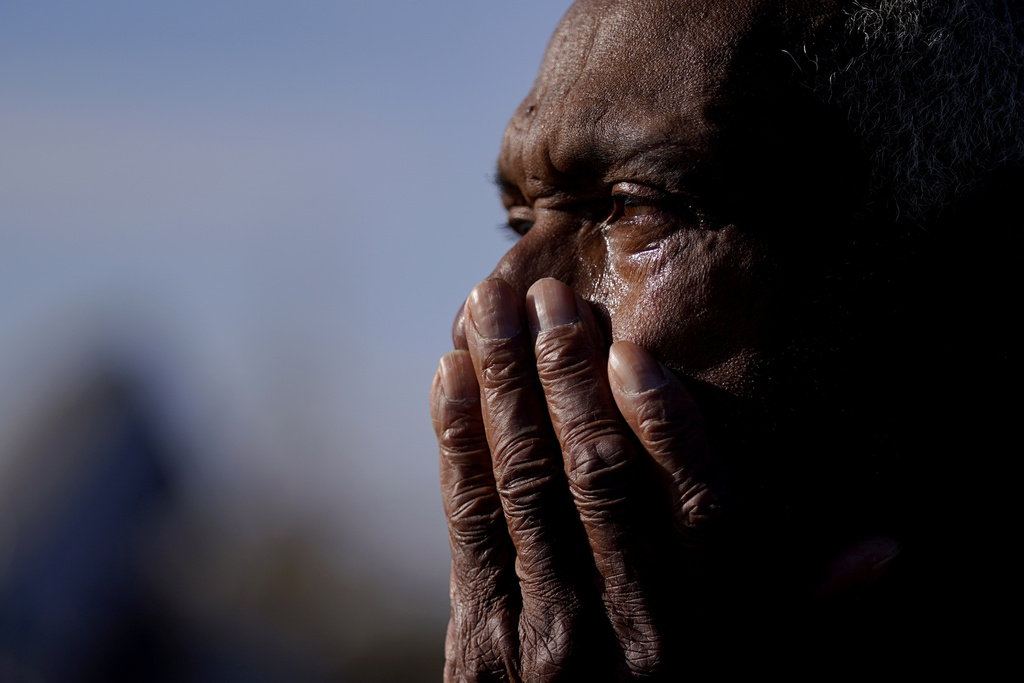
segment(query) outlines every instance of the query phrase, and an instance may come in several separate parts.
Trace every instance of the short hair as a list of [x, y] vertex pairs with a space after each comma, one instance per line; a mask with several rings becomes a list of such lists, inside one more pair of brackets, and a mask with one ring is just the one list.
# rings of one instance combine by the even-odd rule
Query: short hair
[[845, 14], [840, 40], [815, 58], [814, 91], [846, 116], [870, 161], [872, 175], [869, 202], [889, 208], [905, 219], [921, 223], [983, 185], [988, 174], [1002, 168], [1024, 166], [1024, 27], [1021, 10], [1011, 9], [1009, 0], [877, 0], [869, 5], [859, 1]]

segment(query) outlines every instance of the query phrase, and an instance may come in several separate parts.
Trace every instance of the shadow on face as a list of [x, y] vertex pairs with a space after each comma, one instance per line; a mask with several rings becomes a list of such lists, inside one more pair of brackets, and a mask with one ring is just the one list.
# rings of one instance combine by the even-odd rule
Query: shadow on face
[[[577, 2], [561, 22], [550, 43], [536, 83], [508, 124], [498, 163], [498, 179], [511, 228], [522, 236], [491, 274], [508, 281], [520, 294], [541, 277], [554, 277], [568, 283], [600, 312], [611, 340], [630, 340], [647, 348], [678, 373], [731, 396], [764, 400], [769, 367], [797, 342], [814, 291], [841, 243], [867, 179], [862, 158], [837, 125], [792, 84], [795, 65], [785, 52], [833, 16], [832, 3], [800, 3], [802, 11], [787, 11], [782, 3], [738, 0], [731, 2]], [[454, 335], [461, 345], [461, 319], [456, 320]]]
[[[536, 82], [508, 124], [498, 162], [498, 180], [510, 228], [521, 236], [491, 274], [508, 281], [521, 296], [541, 277], [555, 277], [572, 286], [602, 316], [610, 341], [630, 340], [650, 350], [688, 383], [709, 420], [716, 447], [740, 461], [753, 505], [768, 511], [758, 547], [778, 559], [781, 517], [798, 518], [790, 559], [828, 549], [828, 544], [880, 532], [906, 542], [904, 597], [884, 596], [899, 618], [888, 623], [865, 610], [844, 628], [869, 627], [897, 638], [900, 625], [951, 624], [961, 612], [951, 609], [940, 616], [931, 595], [956, 581], [971, 590], [985, 580], [995, 549], [1011, 518], [1002, 502], [1012, 495], [985, 496], [984, 490], [999, 486], [1000, 476], [977, 478], [978, 469], [1001, 467], [1000, 444], [1014, 440], [1020, 398], [1007, 400], [1001, 382], [1019, 386], [1021, 332], [1011, 330], [1022, 292], [1019, 218], [1015, 232], [992, 229], [1014, 212], [1022, 173], [991, 186], [928, 230], [883, 218], [867, 206], [868, 164], [846, 123], [800, 88], [791, 54], [806, 40], [822, 39], [837, 23], [842, 2], [742, 0], [694, 2], [591, 0], [573, 4], [551, 41]], [[978, 525], [959, 511], [962, 493], [986, 512]], [[453, 332], [457, 346], [465, 348], [460, 312]], [[950, 559], [949, 541], [971, 552]], [[780, 565], [769, 569], [780, 582], [788, 570]]]

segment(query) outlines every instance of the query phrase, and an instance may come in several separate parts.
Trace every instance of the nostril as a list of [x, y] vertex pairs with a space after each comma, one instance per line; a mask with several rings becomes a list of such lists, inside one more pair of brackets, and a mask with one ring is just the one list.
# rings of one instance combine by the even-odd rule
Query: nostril
[[456, 350], [468, 350], [468, 345], [464, 329], [465, 315], [465, 302], [460, 306], [453, 322], [452, 333], [453, 344]]

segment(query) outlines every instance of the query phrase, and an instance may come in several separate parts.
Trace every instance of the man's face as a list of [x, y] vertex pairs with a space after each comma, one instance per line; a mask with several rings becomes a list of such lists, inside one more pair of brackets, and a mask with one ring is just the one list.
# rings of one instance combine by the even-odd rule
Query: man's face
[[[644, 347], [676, 371], [736, 395], [757, 395], [759, 378], [774, 354], [792, 342], [780, 321], [800, 308], [801, 276], [793, 272], [792, 244], [805, 248], [841, 220], [830, 213], [847, 204], [846, 197], [830, 197], [824, 187], [850, 187], [841, 177], [849, 165], [840, 153], [824, 154], [833, 141], [804, 127], [802, 104], [794, 102], [784, 84], [795, 68], [782, 51], [831, 14], [831, 2], [810, 12], [780, 11], [781, 4], [752, 0], [580, 0], [571, 8], [553, 36], [536, 82], [508, 125], [497, 166], [510, 227], [523, 235], [491, 274], [509, 282], [520, 294], [541, 277], [559, 278], [596, 307], [613, 341], [630, 340]], [[461, 314], [455, 327], [456, 344], [462, 347]]]
[[[861, 442], [870, 428], [826, 404], [831, 397], [859, 405], [837, 342], [864, 351], [839, 334], [869, 306], [854, 271], [861, 266], [853, 247], [866, 177], [860, 153], [797, 80], [793, 53], [838, 19], [831, 1], [802, 0], [579, 0], [556, 29], [535, 84], [506, 129], [497, 169], [510, 226], [522, 236], [492, 273], [499, 280], [475, 287], [454, 326], [456, 350], [443, 357], [430, 394], [453, 557], [446, 680], [502, 678], [511, 670], [529, 679], [673, 678], [702, 654], [692, 625], [710, 623], [704, 634], [733, 633], [735, 614], [774, 614], [776, 597], [809, 595], [833, 545], [868, 524], [863, 470], [878, 474]], [[892, 542], [879, 557], [892, 558]]]

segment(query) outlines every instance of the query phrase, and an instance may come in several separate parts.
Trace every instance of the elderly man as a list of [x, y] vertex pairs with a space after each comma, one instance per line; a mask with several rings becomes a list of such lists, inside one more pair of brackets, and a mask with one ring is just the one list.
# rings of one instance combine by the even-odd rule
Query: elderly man
[[430, 394], [453, 557], [446, 680], [623, 680], [665, 678], [701, 670], [900, 654], [945, 660], [948, 641], [964, 650], [992, 593], [977, 591], [1005, 584], [998, 547], [1010, 525], [999, 476], [1018, 418], [1019, 357], [1020, 218], [1011, 198], [1021, 179], [1022, 23], [1009, 3], [890, 0], [857, 4], [835, 0], [578, 0], [555, 30], [535, 85], [507, 125], [497, 176], [511, 229], [521, 236], [488, 279], [473, 290], [455, 321], [455, 351], [443, 357]]

